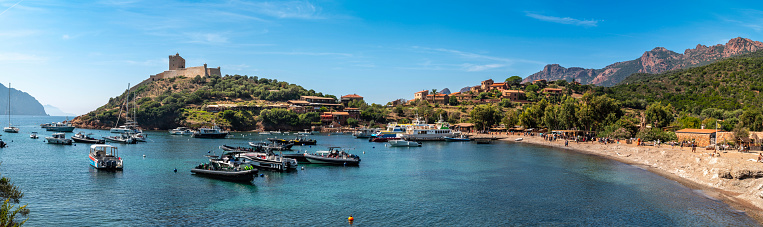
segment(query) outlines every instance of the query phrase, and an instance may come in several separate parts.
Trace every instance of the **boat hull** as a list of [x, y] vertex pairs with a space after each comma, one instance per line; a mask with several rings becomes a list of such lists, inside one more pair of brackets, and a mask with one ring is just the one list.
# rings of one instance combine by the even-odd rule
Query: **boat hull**
[[120, 160], [100, 160], [90, 155], [90, 164], [93, 168], [105, 170], [122, 170], [123, 168], [122, 161]]
[[19, 132], [19, 128], [13, 127], [6, 127], [2, 130], [5, 132], [12, 133], [17, 133]]
[[472, 139], [466, 138], [457, 138], [445, 137], [445, 141], [454, 142], [464, 142], [469, 141]]
[[72, 145], [72, 140], [68, 139], [60, 139], [48, 137], [46, 137], [46, 139], [47, 143], [54, 144], [71, 145]]
[[410, 141], [400, 140], [394, 140], [387, 142], [393, 147], [420, 147], [423, 145], [419, 142]]
[[251, 182], [254, 178], [254, 176], [258, 173], [257, 169], [248, 170], [240, 171], [228, 171], [212, 170], [195, 168], [190, 171], [193, 173], [200, 176], [228, 181], [241, 182]]
[[101, 139], [91, 139], [85, 138], [71, 137], [72, 141], [78, 143], [82, 143], [99, 144], [105, 144], [105, 140]]
[[227, 138], [225, 137], [229, 134], [227, 133], [216, 133], [212, 134], [208, 133], [203, 134], [195, 133], [193, 134], [193, 138], [210, 138], [214, 139]]
[[330, 158], [328, 157], [309, 154], [303, 154], [308, 161], [313, 164], [339, 165], [350, 166], [358, 166], [360, 161], [360, 158], [355, 159], [345, 158]]
[[50, 126], [45, 128], [47, 132], [48, 131], [63, 132], [74, 132], [72, 131], [76, 128], [72, 126]]

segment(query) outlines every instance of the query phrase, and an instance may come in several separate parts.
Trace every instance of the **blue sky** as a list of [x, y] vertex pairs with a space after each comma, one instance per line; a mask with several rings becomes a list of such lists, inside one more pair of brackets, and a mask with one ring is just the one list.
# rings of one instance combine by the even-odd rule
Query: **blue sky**
[[619, 1], [475, 1], [229, 1], [51, 1], [0, 1], [0, 66], [3, 70], [0, 82], [29, 93], [43, 103], [58, 107], [65, 112], [84, 114], [106, 103], [110, 97], [118, 96], [129, 83], [135, 84], [167, 69], [168, 55], [180, 53], [189, 68], [207, 63], [210, 67], [222, 66], [222, 73], [266, 77], [299, 84], [307, 88], [339, 96], [354, 93], [364, 96], [368, 102], [383, 103], [400, 98], [411, 99], [416, 90], [449, 88], [453, 91], [486, 79], [502, 80], [513, 75], [524, 77], [541, 70], [545, 64], [556, 63], [566, 67], [600, 68], [615, 62], [636, 59], [645, 51], [660, 46], [680, 53], [699, 44], [716, 45], [738, 36], [763, 41], [763, 4], [755, 2], [715, 1], [642, 1], [630, 3]]

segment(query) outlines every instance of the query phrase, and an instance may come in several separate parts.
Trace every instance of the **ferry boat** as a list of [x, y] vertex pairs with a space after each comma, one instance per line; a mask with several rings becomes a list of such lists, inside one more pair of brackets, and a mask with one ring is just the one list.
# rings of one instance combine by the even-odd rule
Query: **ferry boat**
[[55, 133], [50, 137], [45, 137], [47, 143], [56, 144], [71, 145], [73, 140], [65, 138], [65, 133]]
[[225, 138], [228, 134], [228, 132], [226, 131], [221, 130], [218, 126], [215, 125], [211, 128], [199, 128], [199, 130], [193, 133], [193, 137], [196, 138]]
[[347, 153], [339, 147], [329, 147], [329, 150], [325, 151], [318, 151], [312, 154], [308, 153], [303, 154], [308, 161], [313, 164], [343, 165], [348, 166], [358, 166], [361, 159], [356, 155]]
[[449, 124], [441, 119], [434, 125], [425, 124], [417, 118], [414, 122], [401, 136], [404, 140], [413, 141], [444, 141], [446, 137], [454, 137], [455, 135], [461, 133], [455, 133], [449, 128]]
[[97, 144], [90, 146], [90, 153], [89, 157], [90, 161], [90, 165], [97, 169], [122, 170], [123, 166], [123, 160], [118, 155], [118, 148], [110, 145]]

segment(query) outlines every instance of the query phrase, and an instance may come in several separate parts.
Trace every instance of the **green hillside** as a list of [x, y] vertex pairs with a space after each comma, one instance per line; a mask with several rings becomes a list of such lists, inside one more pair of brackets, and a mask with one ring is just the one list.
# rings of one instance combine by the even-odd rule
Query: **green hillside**
[[608, 95], [623, 102], [624, 106], [643, 109], [646, 103], [661, 102], [665, 104], [669, 103], [679, 111], [685, 111], [698, 114], [704, 109], [713, 108], [725, 110], [734, 110], [749, 107], [763, 107], [763, 97], [758, 94], [763, 88], [763, 52], [760, 51], [723, 60], [704, 66], [688, 69], [668, 72], [661, 74], [634, 74], [627, 78], [619, 84], [604, 90]]
[[[212, 122], [234, 130], [251, 130], [256, 128], [257, 121], [256, 117], [260, 115], [260, 111], [255, 110], [227, 111], [219, 113], [214, 113], [203, 111], [202, 107], [211, 104], [231, 104], [251, 106], [260, 106], [297, 99], [302, 95], [332, 97], [313, 90], [307, 90], [298, 85], [272, 79], [235, 75], [231, 76], [227, 75], [222, 77], [218, 76], [188, 78], [182, 77], [165, 79], [143, 83], [131, 88], [132, 94], [129, 98], [130, 112], [144, 129], [168, 129], [180, 126], [198, 127]], [[83, 128], [108, 128], [123, 123], [126, 115], [124, 106], [127, 92], [121, 95], [110, 99], [108, 103], [95, 110], [74, 119], [75, 126]], [[308, 119], [303, 122], [298, 122], [292, 125], [309, 123], [318, 120], [316, 116], [299, 116]]]

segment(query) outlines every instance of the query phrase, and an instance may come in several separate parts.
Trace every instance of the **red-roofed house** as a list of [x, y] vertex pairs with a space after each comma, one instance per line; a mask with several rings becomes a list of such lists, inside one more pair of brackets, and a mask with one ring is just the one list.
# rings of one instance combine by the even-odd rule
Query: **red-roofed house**
[[524, 91], [516, 90], [504, 90], [502, 93], [502, 98], [507, 98], [513, 101], [525, 100], [526, 99]]
[[446, 94], [430, 94], [426, 96], [426, 100], [430, 103], [432, 104], [436, 104], [447, 105], [449, 101], [449, 96]]
[[558, 88], [544, 88], [543, 91], [547, 96], [559, 96], [563, 95], [563, 90]]
[[363, 101], [363, 97], [356, 94], [350, 94], [341, 97], [341, 103], [345, 105], [346, 107], [351, 101], [355, 100], [358, 100]]
[[421, 90], [423, 91], [416, 92], [414, 95], [414, 100], [424, 100], [429, 93], [429, 91], [427, 90]]
[[324, 112], [321, 116], [321, 122], [330, 124], [332, 122], [337, 122], [342, 125], [345, 125], [347, 120], [349, 117], [349, 113], [347, 112]]

